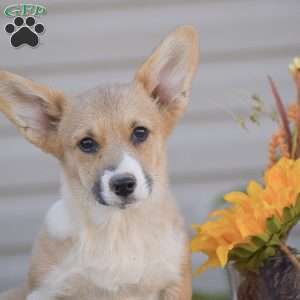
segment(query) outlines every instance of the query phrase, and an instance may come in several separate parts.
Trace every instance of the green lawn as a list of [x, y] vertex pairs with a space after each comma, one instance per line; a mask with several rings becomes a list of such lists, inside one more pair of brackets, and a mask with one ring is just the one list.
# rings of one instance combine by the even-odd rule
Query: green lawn
[[193, 296], [192, 300], [230, 300], [230, 297], [225, 295], [215, 294], [217, 295], [211, 294], [197, 294], [193, 295]]

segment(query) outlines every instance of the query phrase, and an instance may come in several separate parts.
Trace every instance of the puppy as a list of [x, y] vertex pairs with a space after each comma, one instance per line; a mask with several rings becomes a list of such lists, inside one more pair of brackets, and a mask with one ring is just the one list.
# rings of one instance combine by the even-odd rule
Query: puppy
[[137, 72], [133, 82], [126, 84], [98, 87], [71, 98], [62, 93], [7, 72], [0, 72], [0, 109], [29, 141], [58, 159], [62, 169], [62, 198], [51, 207], [34, 248], [28, 277], [23, 287], [3, 294], [0, 300], [85, 300], [186, 300], [191, 299], [191, 272], [189, 244], [182, 219], [173, 200], [169, 187], [166, 163], [166, 141], [176, 123], [186, 108], [193, 78], [198, 64], [198, 40], [196, 31], [191, 26], [182, 26], [169, 35]]

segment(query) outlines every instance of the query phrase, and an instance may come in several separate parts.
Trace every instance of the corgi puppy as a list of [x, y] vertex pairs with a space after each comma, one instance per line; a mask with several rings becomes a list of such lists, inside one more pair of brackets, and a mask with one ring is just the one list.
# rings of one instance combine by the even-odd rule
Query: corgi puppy
[[8, 292], [0, 296], [1, 300], [165, 300], [190, 300], [192, 292], [191, 285], [191, 257], [183, 220], [175, 205], [169, 186], [166, 157], [166, 142], [172, 130], [186, 108], [192, 83], [198, 64], [198, 37], [194, 27], [182, 26], [168, 36], [137, 72], [132, 83], [97, 87], [72, 98], [60, 92], [7, 72], [0, 72], [0, 109], [16, 126], [26, 139], [44, 151], [53, 155], [59, 160], [62, 171], [62, 198], [51, 207], [33, 249], [30, 271], [23, 287]]

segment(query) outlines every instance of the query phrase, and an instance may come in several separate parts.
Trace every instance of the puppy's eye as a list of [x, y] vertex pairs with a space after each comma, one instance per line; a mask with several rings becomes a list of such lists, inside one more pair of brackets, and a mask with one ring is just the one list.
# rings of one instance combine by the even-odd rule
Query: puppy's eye
[[132, 134], [131, 139], [134, 144], [138, 144], [143, 142], [148, 138], [149, 134], [149, 130], [147, 128], [143, 127], [137, 127], [133, 130]]
[[81, 150], [82, 151], [86, 153], [95, 153], [97, 152], [99, 148], [99, 144], [94, 140], [92, 138], [86, 137], [87, 138], [83, 138], [78, 144], [78, 145]]

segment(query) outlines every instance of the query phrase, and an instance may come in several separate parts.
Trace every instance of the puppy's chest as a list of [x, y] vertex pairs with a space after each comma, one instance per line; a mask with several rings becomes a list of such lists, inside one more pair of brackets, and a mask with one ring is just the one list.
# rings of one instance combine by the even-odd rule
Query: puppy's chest
[[80, 247], [75, 246], [65, 263], [64, 270], [77, 270], [77, 274], [86, 282], [98, 289], [108, 291], [114, 293], [124, 293], [128, 292], [136, 294], [147, 291], [151, 294], [154, 291], [158, 291], [179, 279], [183, 253], [184, 249], [184, 232], [176, 232], [171, 226], [166, 228], [155, 228], [144, 230], [137, 228], [108, 232], [100, 234], [95, 244], [87, 240], [82, 240]]

